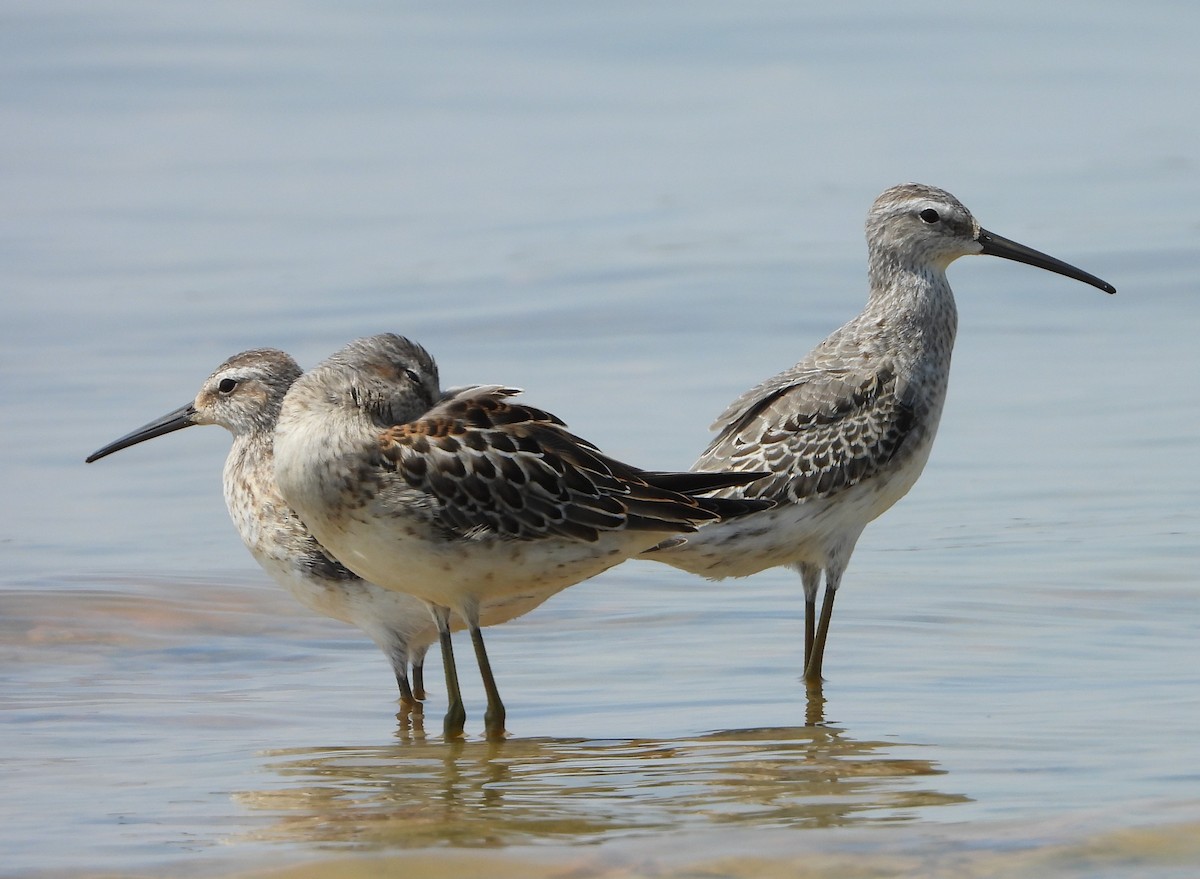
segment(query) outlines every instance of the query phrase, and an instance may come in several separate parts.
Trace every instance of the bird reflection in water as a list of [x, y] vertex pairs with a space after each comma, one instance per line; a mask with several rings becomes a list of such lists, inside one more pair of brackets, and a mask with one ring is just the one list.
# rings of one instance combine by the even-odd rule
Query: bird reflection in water
[[264, 840], [349, 843], [366, 848], [514, 845], [553, 841], [596, 841], [628, 834], [699, 828], [707, 824], [766, 826], [827, 827], [908, 821], [924, 808], [968, 802], [966, 796], [938, 791], [929, 781], [946, 774], [931, 761], [903, 755], [908, 746], [892, 742], [856, 741], [834, 726], [810, 725], [804, 727], [733, 730], [671, 740], [517, 739], [490, 742], [425, 740], [422, 732], [411, 726], [400, 731], [401, 743], [386, 747], [271, 751], [265, 755], [267, 767], [287, 783], [280, 788], [239, 793], [236, 798], [246, 807], [275, 813], [275, 821], [253, 835]]

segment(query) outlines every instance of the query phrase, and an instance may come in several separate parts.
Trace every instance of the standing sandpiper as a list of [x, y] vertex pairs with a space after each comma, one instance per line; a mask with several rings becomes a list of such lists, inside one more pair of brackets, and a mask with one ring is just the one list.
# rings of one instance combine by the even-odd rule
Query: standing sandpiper
[[[888, 189], [877, 198], [865, 223], [869, 254], [869, 299], [863, 312], [829, 336], [799, 363], [740, 396], [711, 426], [717, 435], [694, 467], [702, 471], [754, 470], [770, 472], [766, 478], [717, 493], [721, 496], [774, 499], [774, 508], [706, 527], [685, 541], [661, 546], [643, 556], [713, 579], [747, 576], [774, 566], [792, 566], [802, 577], [806, 608], [804, 663], [806, 681], [813, 687], [821, 682], [823, 654], [836, 593], [857, 541], [865, 526], [903, 497], [916, 482], [929, 456], [945, 399], [957, 322], [956, 303], [944, 272], [960, 256], [989, 254], [1051, 271], [1115, 293], [1113, 285], [1061, 261], [982, 229], [970, 212], [951, 194], [928, 185], [906, 184]], [[823, 571], [826, 584], [819, 622], [815, 622], [815, 603]]]
[[[234, 436], [224, 469], [224, 493], [228, 511], [245, 545], [259, 564], [303, 605], [318, 613], [359, 627], [375, 642], [391, 662], [403, 704], [409, 707], [424, 698], [423, 657], [438, 634], [425, 604], [413, 597], [366, 582], [326, 553], [283, 500], [274, 481], [273, 434], [282, 399], [302, 370], [287, 353], [272, 348], [246, 351], [227, 359], [206, 379], [195, 400], [151, 422], [91, 454], [86, 460], [90, 463], [129, 446], [194, 425], [220, 424]], [[411, 661], [414, 681], [410, 685], [406, 668]]]
[[479, 386], [442, 392], [435, 362], [423, 348], [400, 335], [384, 334], [355, 341], [295, 381], [284, 400], [275, 435], [276, 478], [283, 495], [324, 547], [359, 575], [382, 586], [415, 595], [429, 604], [439, 627], [450, 703], [444, 726], [447, 737], [462, 735], [465, 717], [454, 669], [448, 623], [450, 612], [467, 622], [487, 696], [485, 729], [490, 738], [503, 735], [505, 715], [479, 628], [480, 605], [536, 604], [659, 543], [667, 535], [689, 534], [721, 517], [766, 508], [770, 501], [714, 500], [694, 495], [762, 477], [764, 473], [651, 473], [606, 457], [593, 445], [569, 433], [561, 421], [546, 412], [510, 401], [517, 390], [500, 386]]

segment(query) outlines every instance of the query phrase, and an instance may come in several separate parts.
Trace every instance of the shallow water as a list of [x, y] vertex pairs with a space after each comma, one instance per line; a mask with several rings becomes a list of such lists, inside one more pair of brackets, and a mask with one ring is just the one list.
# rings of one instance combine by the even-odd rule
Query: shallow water
[[[1198, 431], [1197, 165], [1198, 12], [1186, 4], [961, 7], [950, 22], [935, 4], [811, 10], [791, 4], [564, 7], [462, 4], [455, 11], [217, 3], [192, 10], [115, 0], [93, 4], [9, 4], [0, 33], [0, 184], [6, 209], [0, 217], [0, 462], [7, 501], [0, 514], [0, 875], [360, 875], [385, 866], [419, 875], [742, 876], [1192, 876], [1200, 859], [1200, 717]], [[909, 178], [949, 187], [989, 227], [1112, 280], [1117, 297], [1009, 262], [963, 259], [950, 270], [962, 315], [950, 398], [929, 468], [909, 498], [865, 532], [838, 600], [822, 699], [808, 698], [798, 678], [802, 610], [797, 578], [785, 570], [715, 585], [649, 563], [618, 568], [488, 636], [513, 735], [501, 744], [481, 742], [483, 695], [464, 661], [469, 740], [443, 743], [439, 665], [431, 658], [427, 715], [398, 717], [387, 663], [356, 631], [306, 614], [255, 569], [227, 522], [217, 481], [228, 438], [216, 429], [185, 431], [84, 467], [87, 452], [187, 400], [215, 364], [241, 348], [276, 344], [310, 364], [358, 334], [397, 329], [437, 355], [445, 384], [512, 382], [610, 452], [647, 467], [685, 467], [705, 441], [707, 423], [741, 390], [791, 363], [863, 302], [862, 217], [880, 189]]]

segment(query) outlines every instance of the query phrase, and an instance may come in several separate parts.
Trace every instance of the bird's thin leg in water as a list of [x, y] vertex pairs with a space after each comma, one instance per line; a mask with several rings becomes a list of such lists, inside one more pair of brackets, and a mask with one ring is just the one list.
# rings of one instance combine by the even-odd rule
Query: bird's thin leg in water
[[412, 664], [412, 692], [413, 698], [420, 703], [426, 699], [426, 693], [424, 685], [424, 660], [423, 657]]
[[823, 656], [831, 620], [834, 601], [845, 567], [844, 563], [840, 565], [828, 565], [825, 570], [825, 586], [820, 617], [816, 629], [811, 653], [805, 665], [805, 679], [808, 684], [819, 683], [822, 679]]
[[402, 668], [398, 667], [396, 674], [396, 681], [399, 689], [401, 705], [406, 708], [411, 708], [418, 703], [410, 686], [408, 678]]
[[449, 623], [449, 609], [444, 607], [431, 607], [435, 622], [438, 628], [446, 686], [448, 705], [443, 728], [444, 736], [448, 739], [462, 737], [465, 725], [466, 714], [459, 685], [453, 653]]
[[821, 576], [821, 567], [810, 563], [802, 562], [797, 565], [802, 581], [805, 598], [805, 636], [803, 662], [803, 667], [806, 669], [811, 658], [815, 632], [816, 609], [815, 604]]
[[416, 706], [419, 700], [410, 686], [408, 674], [408, 665], [409, 653], [406, 644], [392, 644], [389, 651], [388, 655], [399, 691], [401, 708], [411, 709]]
[[820, 683], [822, 679], [822, 672], [823, 656], [836, 592], [827, 582], [821, 609], [820, 619], [816, 631], [812, 650], [805, 667], [805, 679], [807, 683], [812, 684]]
[[477, 624], [469, 623], [470, 633], [487, 699], [487, 707], [485, 713], [485, 728], [488, 738], [498, 738], [503, 736], [506, 712], [497, 688], [481, 632]]

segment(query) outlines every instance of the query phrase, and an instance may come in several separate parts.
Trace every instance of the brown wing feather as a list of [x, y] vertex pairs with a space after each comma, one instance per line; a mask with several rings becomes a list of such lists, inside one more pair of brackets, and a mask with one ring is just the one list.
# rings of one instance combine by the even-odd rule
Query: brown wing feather
[[697, 524], [718, 517], [709, 504], [653, 484], [644, 472], [603, 455], [595, 446], [568, 432], [559, 419], [537, 408], [508, 401], [513, 389], [490, 387], [465, 389], [442, 401], [417, 421], [395, 426], [382, 433], [380, 448], [385, 467], [394, 470], [407, 486], [430, 495], [435, 518], [444, 529], [464, 536], [493, 533], [516, 539], [532, 539], [555, 536], [594, 541], [602, 531], [629, 529], [667, 531], [694, 531]]

